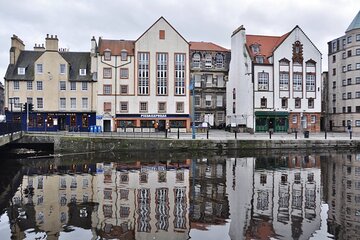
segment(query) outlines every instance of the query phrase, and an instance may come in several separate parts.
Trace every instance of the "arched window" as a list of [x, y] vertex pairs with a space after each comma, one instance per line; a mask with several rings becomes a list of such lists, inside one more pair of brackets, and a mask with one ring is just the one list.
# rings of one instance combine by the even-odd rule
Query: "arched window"
[[314, 92], [316, 88], [316, 62], [312, 60], [310, 60], [306, 62], [306, 91]]
[[200, 55], [199, 53], [195, 53], [193, 56], [193, 67], [196, 68], [200, 68]]
[[289, 70], [290, 72], [289, 60], [286, 59], [286, 58], [279, 60], [279, 87], [281, 91], [285, 91], [289, 90]]
[[219, 68], [223, 68], [224, 64], [224, 58], [222, 54], [217, 54], [216, 57], [216, 67]]
[[212, 58], [211, 54], [206, 54], [205, 57], [205, 68], [211, 68], [212, 66]]

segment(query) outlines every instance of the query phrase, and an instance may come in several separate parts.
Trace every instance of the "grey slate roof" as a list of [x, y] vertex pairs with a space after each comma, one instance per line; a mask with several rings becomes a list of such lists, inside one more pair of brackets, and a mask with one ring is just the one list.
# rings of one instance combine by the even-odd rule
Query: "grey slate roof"
[[[32, 51], [22, 51], [19, 56], [17, 62], [14, 64], [9, 64], [7, 71], [5, 75], [5, 79], [12, 80], [34, 80], [34, 63], [43, 53], [44, 52]], [[25, 69], [25, 75], [18, 75], [18, 67], [24, 67]]]
[[[91, 68], [91, 60], [90, 53], [88, 52], [59, 52], [59, 53], [69, 64], [69, 81], [92, 81], [92, 77], [90, 72]], [[80, 69], [86, 69], [86, 75], [84, 76], [80, 76]]]
[[346, 32], [356, 29], [360, 29], [360, 10], [353, 20], [347, 29]]
[[[5, 75], [5, 79], [10, 80], [23, 80], [34, 81], [34, 68], [35, 62], [41, 55], [45, 53], [40, 51], [21, 51], [21, 52], [17, 61], [15, 64], [9, 64], [7, 71]], [[91, 67], [91, 58], [89, 52], [59, 52], [60, 55], [68, 62], [69, 66], [69, 81], [92, 81], [92, 74], [90, 73]], [[25, 75], [18, 75], [18, 67], [25, 67]], [[80, 69], [86, 69], [86, 76], [80, 76]]]

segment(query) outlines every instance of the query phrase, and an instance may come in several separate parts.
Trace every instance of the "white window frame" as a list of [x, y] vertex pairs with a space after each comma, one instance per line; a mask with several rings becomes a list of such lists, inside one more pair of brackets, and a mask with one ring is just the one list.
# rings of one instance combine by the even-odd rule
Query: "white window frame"
[[62, 109], [66, 109], [66, 98], [60, 98], [59, 101], [59, 108]]
[[129, 69], [127, 68], [120, 68], [120, 78], [123, 79], [128, 79], [129, 77]]
[[79, 69], [79, 75], [82, 76], [86, 76], [86, 69]]
[[66, 91], [66, 81], [60, 81], [59, 84], [59, 90], [62, 91]]
[[293, 115], [292, 118], [292, 123], [297, 123], [297, 115]]
[[38, 91], [42, 91], [43, 89], [43, 81], [36, 81], [36, 88]]
[[186, 55], [182, 53], [179, 53], [175, 54], [175, 78], [175, 95], [185, 95], [185, 69]]
[[88, 104], [88, 98], [87, 97], [83, 97], [82, 100], [82, 109], [88, 109], [89, 105]]
[[72, 109], [76, 109], [76, 98], [70, 98], [70, 108]]
[[20, 82], [18, 80], [14, 80], [16, 81], [13, 81], [13, 90], [16, 90], [14, 91], [19, 90], [20, 90]]
[[261, 91], [265, 91], [269, 90], [269, 73], [267, 72], [259, 72], [258, 75], [258, 90]]
[[148, 95], [149, 93], [149, 62], [150, 56], [149, 52], [139, 52], [138, 55], [138, 94], [141, 95]]
[[128, 102], [124, 101], [120, 101], [120, 112], [128, 112], [129, 106], [128, 107]]
[[201, 57], [199, 53], [195, 53], [193, 56], [192, 61], [192, 67], [195, 68], [200, 68], [201, 64], [200, 66], [201, 61]]
[[156, 83], [157, 91], [157, 95], [167, 95], [168, 74], [168, 54], [166, 53], [157, 53], [157, 69], [156, 67], [157, 75], [157, 85]]
[[184, 113], [184, 104], [185, 106], [184, 102], [176, 102], [176, 112], [179, 113]]
[[148, 112], [148, 102], [139, 102], [139, 112], [145, 113], [143, 112]]
[[33, 82], [31, 81], [27, 81], [27, 90], [33, 90]]
[[37, 98], [37, 109], [43, 109], [44, 107], [44, 105], [43, 98]]
[[70, 82], [70, 90], [72, 91], [76, 91], [76, 82]]
[[43, 64], [36, 64], [36, 73], [39, 74], [43, 74]]
[[23, 67], [18, 67], [18, 75], [25, 75], [25, 68]]
[[212, 68], [212, 58], [211, 53], [210, 55], [209, 53], [205, 55], [205, 68]]
[[302, 73], [298, 72], [294, 72], [296, 73], [293, 73], [293, 90], [296, 91], [302, 91], [302, 84], [303, 78], [302, 80], [303, 76]]
[[82, 91], [87, 91], [88, 89], [88, 82], [82, 82]]
[[314, 92], [316, 87], [315, 85], [316, 81], [316, 75], [311, 73], [307, 73], [306, 76], [306, 91]]
[[112, 77], [112, 69], [108, 67], [104, 67], [103, 70], [103, 78], [107, 79], [111, 79]]
[[60, 64], [60, 70], [59, 70], [61, 75], [64, 75], [66, 72], [66, 64]]
[[280, 72], [279, 77], [279, 84], [280, 90], [289, 90], [289, 72]]

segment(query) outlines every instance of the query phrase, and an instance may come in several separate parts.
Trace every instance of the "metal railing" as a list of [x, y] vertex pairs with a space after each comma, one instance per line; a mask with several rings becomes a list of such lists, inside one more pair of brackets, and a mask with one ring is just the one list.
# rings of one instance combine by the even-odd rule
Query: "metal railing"
[[0, 135], [10, 134], [11, 133], [18, 132], [22, 130], [21, 127], [21, 123], [5, 122], [1, 122], [0, 125]]

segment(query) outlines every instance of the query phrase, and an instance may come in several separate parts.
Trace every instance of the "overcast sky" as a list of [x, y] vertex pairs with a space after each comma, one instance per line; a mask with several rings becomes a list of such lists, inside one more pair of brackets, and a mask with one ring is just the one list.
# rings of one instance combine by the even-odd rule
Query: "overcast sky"
[[192, 0], [0, 0], [0, 74], [2, 83], [9, 60], [9, 52], [11, 41], [11, 36], [15, 34], [24, 40], [26, 50], [32, 50], [35, 43], [44, 43], [46, 34], [58, 35], [60, 48], [68, 48], [72, 51], [90, 51], [90, 40], [92, 36], [113, 39], [135, 40], [160, 17], [164, 16], [175, 29], [188, 41], [206, 41], [213, 42], [230, 49], [230, 37], [233, 31], [240, 25], [244, 25], [248, 34], [271, 35], [280, 36], [299, 25], [323, 54], [323, 70], [327, 70], [327, 42], [342, 35], [360, 9], [360, 0], [354, 0], [214, 0], [204, 0], [200, 1]]

